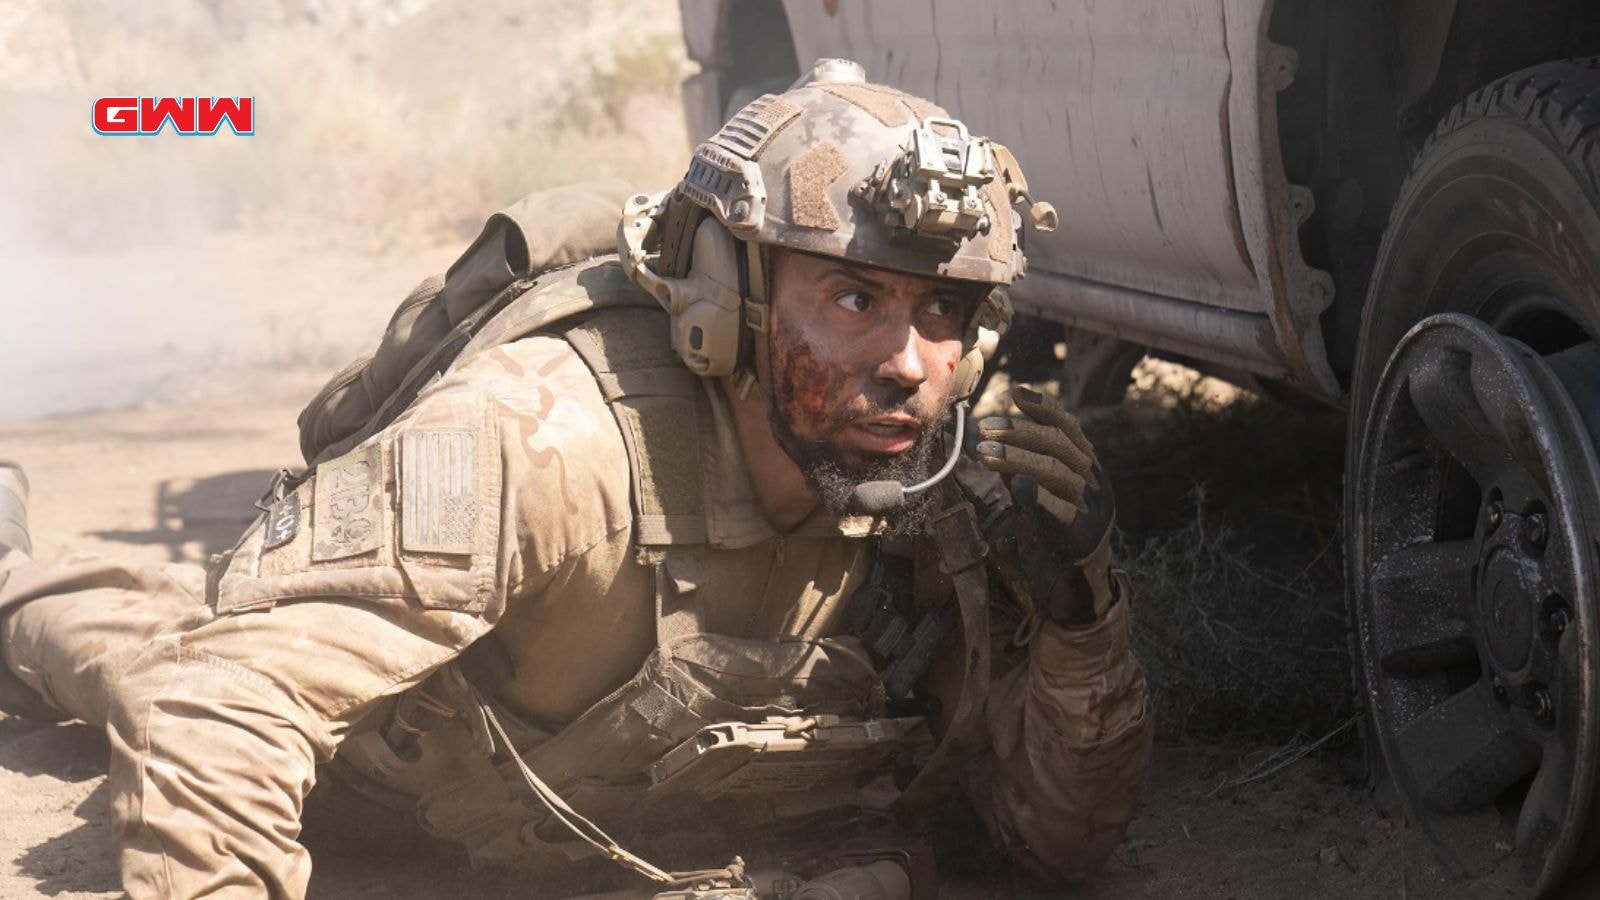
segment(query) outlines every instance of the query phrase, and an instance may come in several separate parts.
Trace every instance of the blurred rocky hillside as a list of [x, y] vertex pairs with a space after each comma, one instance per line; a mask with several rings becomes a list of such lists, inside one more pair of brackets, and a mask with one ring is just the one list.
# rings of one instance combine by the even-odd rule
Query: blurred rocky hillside
[[[650, 184], [673, 177], [687, 150], [676, 87], [687, 70], [673, 0], [141, 0], [6, 0], [0, 3], [0, 123], [12, 162], [0, 172], [0, 240], [50, 248], [144, 244], [234, 228], [369, 234], [471, 229], [485, 213], [537, 188], [582, 178], [619, 176]], [[88, 120], [92, 100], [105, 95], [254, 95], [258, 120], [255, 136], [193, 139], [167, 134], [135, 141], [95, 135]]]

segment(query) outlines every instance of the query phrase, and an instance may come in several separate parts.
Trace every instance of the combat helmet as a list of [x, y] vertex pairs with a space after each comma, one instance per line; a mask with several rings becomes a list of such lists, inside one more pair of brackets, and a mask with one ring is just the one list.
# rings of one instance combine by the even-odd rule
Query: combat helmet
[[673, 190], [630, 198], [619, 226], [619, 252], [630, 277], [654, 296], [672, 316], [672, 345], [692, 371], [705, 376], [734, 375], [741, 393], [755, 384], [757, 351], [763, 352], [768, 321], [764, 246], [777, 246], [896, 270], [992, 286], [967, 324], [964, 359], [958, 369], [957, 397], [972, 392], [986, 359], [1013, 316], [1004, 288], [1025, 273], [1020, 217], [1012, 206], [1027, 200], [1037, 229], [1052, 230], [1056, 216], [1047, 203], [1033, 203], [1017, 161], [1006, 147], [975, 135], [939, 106], [892, 88], [867, 82], [859, 63], [824, 59], [783, 94], [766, 94], [750, 102], [695, 151], [687, 173]]

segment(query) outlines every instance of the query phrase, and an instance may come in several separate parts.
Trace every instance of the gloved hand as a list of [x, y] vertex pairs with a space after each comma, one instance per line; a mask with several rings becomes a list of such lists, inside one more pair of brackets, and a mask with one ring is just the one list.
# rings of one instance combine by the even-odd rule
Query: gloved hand
[[1014, 504], [995, 526], [996, 545], [1013, 554], [1015, 563], [1027, 580], [1030, 597], [1049, 619], [1067, 627], [1084, 627], [1093, 623], [1118, 600], [1110, 569], [1110, 532], [1114, 517], [1114, 496], [1078, 420], [1055, 400], [1025, 388], [1016, 388], [1011, 395], [1022, 416], [991, 416], [979, 421], [978, 461], [1006, 478]]

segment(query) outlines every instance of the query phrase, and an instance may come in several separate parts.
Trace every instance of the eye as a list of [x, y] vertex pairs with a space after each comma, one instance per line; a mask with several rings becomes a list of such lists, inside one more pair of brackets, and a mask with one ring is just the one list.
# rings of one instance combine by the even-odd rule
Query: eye
[[954, 316], [958, 313], [959, 303], [955, 299], [946, 297], [933, 300], [927, 305], [926, 310], [931, 315], [942, 317]]
[[871, 300], [864, 294], [858, 291], [849, 291], [839, 295], [834, 302], [841, 307], [852, 312], [863, 313], [871, 309]]

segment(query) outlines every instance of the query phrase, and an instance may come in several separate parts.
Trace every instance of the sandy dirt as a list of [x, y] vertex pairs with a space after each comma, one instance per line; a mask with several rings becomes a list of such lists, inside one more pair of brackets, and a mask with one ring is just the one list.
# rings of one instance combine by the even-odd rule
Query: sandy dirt
[[[253, 514], [251, 504], [275, 469], [298, 463], [294, 417], [325, 371], [374, 339], [395, 303], [423, 273], [443, 268], [454, 252], [447, 244], [357, 250], [299, 242], [227, 238], [192, 247], [182, 255], [77, 259], [85, 273], [114, 264], [126, 296], [141, 298], [132, 315], [112, 304], [74, 316], [125, 316], [124, 333], [112, 353], [61, 341], [57, 365], [10, 372], [0, 384], [0, 400], [21, 411], [51, 389], [53, 408], [79, 411], [0, 421], [0, 454], [23, 461], [34, 481], [33, 524], [40, 557], [73, 547], [149, 561], [198, 560], [229, 545]], [[1218, 785], [1248, 771], [1275, 748], [1162, 747], [1152, 766], [1139, 818], [1099, 882], [1063, 896], [1095, 898], [1485, 898], [1505, 895], [1494, 887], [1456, 885], [1442, 876], [1422, 838], [1377, 812], [1366, 792], [1351, 788], [1334, 762], [1310, 756], [1250, 784], [1218, 790]], [[117, 886], [100, 737], [80, 724], [45, 726], [0, 717], [0, 896], [115, 897]], [[537, 883], [521, 876], [472, 873], [449, 847], [380, 855], [369, 844], [316, 842], [315, 896], [421, 899], [439, 896], [538, 897]], [[963, 876], [944, 894], [964, 899], [1041, 896], [1007, 880]], [[212, 327], [184, 329], [197, 316], [214, 316]], [[31, 334], [49, 333], [41, 322], [31, 322]]]

